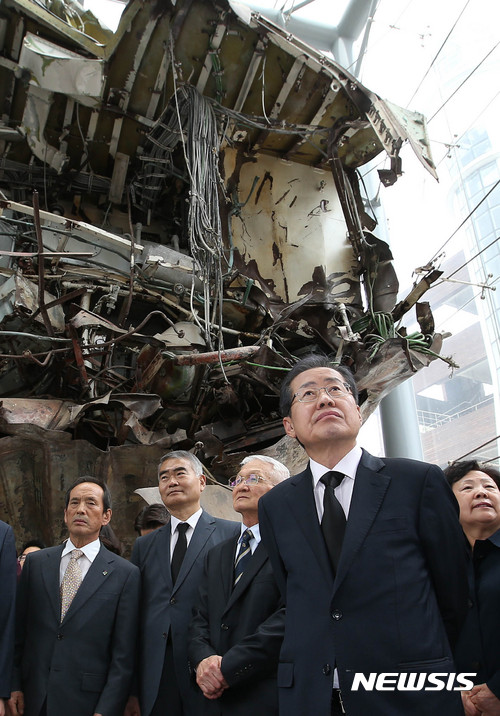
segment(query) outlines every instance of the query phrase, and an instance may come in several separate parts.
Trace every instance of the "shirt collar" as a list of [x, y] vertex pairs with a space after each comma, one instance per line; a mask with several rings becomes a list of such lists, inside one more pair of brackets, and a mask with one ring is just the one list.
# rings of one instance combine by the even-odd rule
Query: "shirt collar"
[[67, 554], [71, 552], [75, 549], [80, 549], [90, 562], [93, 562], [99, 551], [101, 547], [101, 543], [98, 537], [96, 540], [95, 540], [80, 548], [76, 548], [72, 542], [69, 537], [64, 547], [61, 557], [63, 557]]
[[187, 519], [185, 520], [180, 520], [171, 514], [170, 526], [171, 530], [171, 534], [175, 534], [174, 533], [178, 525], [183, 522], [187, 523], [194, 530], [201, 515], [203, 511], [201, 507]]
[[324, 466], [310, 459], [309, 464], [313, 479], [313, 487], [316, 487], [321, 477], [327, 472], [334, 470], [342, 473], [347, 477], [353, 480], [355, 479], [356, 472], [362, 455], [362, 449], [357, 445], [349, 451], [335, 466], [329, 467]]
[[500, 547], [500, 529], [499, 529], [488, 538], [487, 539], [493, 544], [497, 547]]
[[244, 524], [242, 523], [241, 525], [239, 541], [241, 540], [241, 537], [246, 529], [250, 529], [251, 530], [253, 535], [253, 539], [255, 539], [257, 543], [259, 543], [261, 539], [260, 534], [260, 528], [258, 523], [257, 523], [249, 528]]

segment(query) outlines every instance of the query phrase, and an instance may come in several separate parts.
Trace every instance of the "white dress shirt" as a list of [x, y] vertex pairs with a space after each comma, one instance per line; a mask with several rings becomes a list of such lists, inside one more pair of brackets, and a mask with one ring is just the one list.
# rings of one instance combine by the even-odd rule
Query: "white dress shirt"
[[344, 474], [347, 477], [335, 488], [334, 492], [344, 511], [347, 519], [351, 502], [356, 472], [362, 455], [362, 451], [360, 447], [356, 445], [351, 451], [340, 460], [335, 466], [329, 467], [324, 466], [311, 459], [309, 464], [313, 479], [313, 488], [315, 503], [320, 524], [323, 516], [323, 503], [325, 486], [319, 479], [328, 472], [333, 470]]
[[259, 524], [257, 522], [254, 526], [248, 527], [242, 523], [241, 526], [240, 535], [236, 545], [235, 560], [240, 548], [241, 540], [244, 532], [249, 528], [252, 532], [253, 536], [249, 544], [252, 554], [254, 553], [257, 547], [261, 540]]
[[177, 526], [181, 523], [186, 522], [189, 526], [186, 532], [186, 541], [188, 547], [198, 521], [201, 516], [203, 510], [201, 508], [197, 511], [186, 520], [180, 520], [172, 515], [171, 514], [170, 527], [171, 531], [170, 550], [170, 558], [172, 558], [173, 552], [178, 539], [178, 535]]
[[[82, 573], [82, 579], [85, 577], [92, 563], [96, 557], [101, 547], [101, 543], [99, 538], [80, 548], [83, 553], [83, 555], [79, 558], [78, 563]], [[61, 584], [65, 572], [69, 563], [71, 555], [69, 554], [75, 549], [77, 549], [71, 541], [71, 539], [68, 539], [65, 545], [61, 556], [59, 580]]]
[[[353, 491], [356, 472], [362, 455], [362, 449], [357, 445], [334, 466], [330, 467], [326, 467], [318, 463], [311, 459], [309, 464], [313, 479], [313, 491], [318, 517], [320, 524], [323, 516], [323, 502], [325, 486], [320, 480], [323, 475], [329, 471], [334, 470], [344, 474], [346, 478], [335, 488], [334, 492], [344, 511], [347, 519], [349, 512]], [[339, 688], [339, 681], [337, 668], [335, 668], [333, 674], [332, 688]]]

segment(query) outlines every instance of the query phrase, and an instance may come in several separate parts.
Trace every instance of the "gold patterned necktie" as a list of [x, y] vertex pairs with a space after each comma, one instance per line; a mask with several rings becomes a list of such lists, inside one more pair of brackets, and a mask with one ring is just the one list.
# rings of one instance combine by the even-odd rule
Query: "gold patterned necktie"
[[62, 622], [82, 582], [82, 574], [81, 569], [78, 563], [78, 559], [83, 555], [83, 551], [75, 548], [71, 553], [70, 560], [63, 577], [61, 584], [61, 622]]

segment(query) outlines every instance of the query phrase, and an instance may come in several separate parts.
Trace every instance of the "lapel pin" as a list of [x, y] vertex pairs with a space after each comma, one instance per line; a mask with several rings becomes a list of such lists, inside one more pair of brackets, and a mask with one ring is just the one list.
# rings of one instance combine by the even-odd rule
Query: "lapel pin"
[[105, 576], [108, 574], [108, 570], [107, 572], [106, 570], [101, 573]]

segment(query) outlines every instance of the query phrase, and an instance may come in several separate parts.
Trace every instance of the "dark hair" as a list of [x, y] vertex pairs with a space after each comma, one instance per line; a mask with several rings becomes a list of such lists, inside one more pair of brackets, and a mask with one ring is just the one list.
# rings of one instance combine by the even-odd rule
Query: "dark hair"
[[176, 450], [168, 453], [162, 456], [158, 464], [158, 473], [161, 466], [166, 460], [173, 459], [183, 459], [189, 461], [195, 472], [196, 476], [204, 475], [204, 467], [200, 460], [192, 453], [184, 450]]
[[140, 536], [141, 530], [148, 529], [155, 529], [168, 523], [170, 519], [170, 515], [164, 505], [159, 503], [155, 503], [145, 506], [137, 516], [134, 523], [134, 528]]
[[352, 373], [347, 366], [337, 364], [333, 358], [322, 354], [313, 353], [298, 361], [291, 369], [282, 383], [280, 391], [280, 411], [283, 418], [289, 416], [293, 399], [290, 386], [295, 377], [308, 370], [315, 368], [330, 368], [335, 370], [343, 377], [350, 387], [351, 391], [356, 403], [358, 403], [358, 390]]
[[110, 525], [106, 524], [101, 527], [99, 535], [99, 538], [102, 544], [110, 551], [119, 556], [122, 556], [124, 551], [124, 546]]
[[457, 461], [448, 466], [444, 471], [445, 476], [450, 486], [467, 475], [470, 471], [478, 471], [484, 473], [494, 480], [498, 487], [500, 488], [500, 471], [492, 466], [484, 465], [481, 464], [475, 460], [469, 460], [465, 461]]
[[31, 547], [36, 547], [40, 549], [43, 549], [47, 546], [41, 540], [37, 539], [27, 540], [24, 544], [23, 543], [20, 553], [21, 556], [23, 554], [25, 550]]
[[105, 512], [110, 509], [112, 505], [110, 492], [106, 484], [100, 480], [92, 476], [85, 475], [76, 479], [68, 489], [65, 495], [65, 508], [67, 509], [69, 503], [71, 491], [80, 484], [85, 483], [92, 483], [98, 485], [103, 491], [103, 511]]

